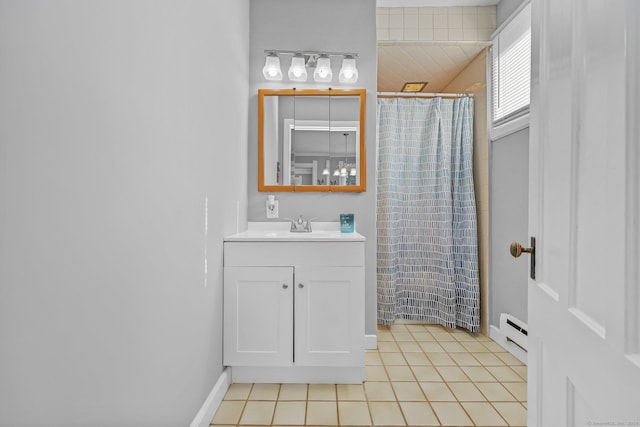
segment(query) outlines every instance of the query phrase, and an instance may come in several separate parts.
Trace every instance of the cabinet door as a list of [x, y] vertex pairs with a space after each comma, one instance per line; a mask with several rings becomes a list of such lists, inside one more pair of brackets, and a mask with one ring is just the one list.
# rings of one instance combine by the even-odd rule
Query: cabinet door
[[364, 357], [364, 267], [326, 267], [320, 268], [296, 267], [295, 274], [295, 344], [294, 363], [299, 366], [362, 366]]
[[224, 267], [224, 364], [240, 366], [291, 366], [293, 359], [293, 267]]

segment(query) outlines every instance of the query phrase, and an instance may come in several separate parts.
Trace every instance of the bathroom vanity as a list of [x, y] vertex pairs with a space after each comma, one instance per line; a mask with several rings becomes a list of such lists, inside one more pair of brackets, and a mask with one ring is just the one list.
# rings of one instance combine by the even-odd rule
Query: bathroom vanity
[[364, 237], [357, 233], [340, 233], [338, 223], [315, 223], [311, 233], [290, 233], [288, 223], [250, 223], [247, 231], [226, 237], [224, 243], [224, 364], [232, 367], [232, 382], [313, 383], [362, 383], [364, 378]]

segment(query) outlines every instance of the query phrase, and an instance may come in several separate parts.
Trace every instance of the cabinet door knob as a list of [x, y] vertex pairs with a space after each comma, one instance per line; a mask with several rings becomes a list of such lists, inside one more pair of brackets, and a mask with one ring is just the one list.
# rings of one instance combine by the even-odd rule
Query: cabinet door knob
[[283, 284], [282, 287], [284, 289], [288, 289], [288, 285], [287, 284]]
[[299, 288], [303, 288], [305, 286], [301, 283], [299, 283], [298, 286]]

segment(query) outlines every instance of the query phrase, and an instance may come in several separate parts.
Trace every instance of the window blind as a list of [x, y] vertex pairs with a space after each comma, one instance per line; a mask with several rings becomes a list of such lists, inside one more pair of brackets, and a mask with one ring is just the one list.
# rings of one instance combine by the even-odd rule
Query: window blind
[[493, 124], [498, 125], [527, 112], [530, 101], [531, 37], [531, 5], [527, 4], [494, 38], [492, 75], [493, 95]]

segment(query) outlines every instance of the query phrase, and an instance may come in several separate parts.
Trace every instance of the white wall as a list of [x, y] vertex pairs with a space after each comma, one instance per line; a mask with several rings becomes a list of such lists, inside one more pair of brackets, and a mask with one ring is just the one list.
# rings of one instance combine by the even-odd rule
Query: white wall
[[[236, 201], [246, 210], [249, 11], [249, 0], [203, 1], [167, 1], [0, 0], [0, 301], [0, 426], [186, 426], [191, 422], [222, 370], [222, 235], [236, 231]], [[209, 197], [208, 238], [204, 232], [205, 198]], [[208, 278], [204, 273], [205, 247], [208, 261]]]
[[516, 241], [529, 248], [528, 221], [528, 179], [529, 127], [491, 142], [491, 176], [490, 181], [491, 191], [490, 218], [491, 242], [490, 263], [491, 275], [489, 292], [490, 304], [490, 325], [499, 326], [499, 317], [501, 313], [508, 313], [527, 323], [527, 292], [530, 258], [526, 255], [516, 259], [510, 255], [509, 246], [511, 242]]
[[[265, 219], [265, 201], [268, 194], [257, 192], [257, 89], [262, 88], [273, 88], [294, 87], [301, 88], [352, 87], [365, 88], [367, 92], [365, 131], [367, 151], [367, 191], [363, 193], [278, 193], [280, 217], [294, 218], [301, 214], [307, 217], [317, 217], [317, 221], [338, 221], [340, 213], [355, 213], [357, 230], [367, 238], [365, 253], [366, 271], [366, 334], [376, 334], [376, 232], [375, 223], [376, 201], [375, 168], [376, 162], [376, 88], [377, 76], [376, 19], [375, 2], [370, 0], [251, 0], [251, 57], [250, 74], [251, 92], [250, 96], [248, 216], [251, 221], [261, 221]], [[286, 77], [282, 82], [267, 82], [262, 74], [265, 58], [264, 49], [311, 50], [358, 52], [359, 81], [353, 86], [341, 86], [334, 74], [334, 82], [330, 85], [321, 85], [310, 82], [300, 84], [288, 81]], [[289, 65], [290, 56], [281, 62], [285, 75]]]

